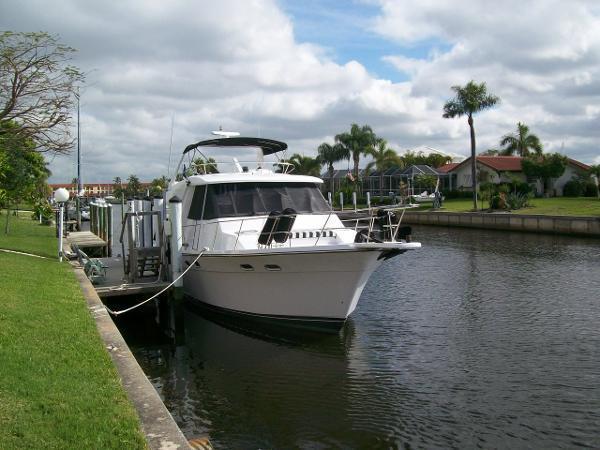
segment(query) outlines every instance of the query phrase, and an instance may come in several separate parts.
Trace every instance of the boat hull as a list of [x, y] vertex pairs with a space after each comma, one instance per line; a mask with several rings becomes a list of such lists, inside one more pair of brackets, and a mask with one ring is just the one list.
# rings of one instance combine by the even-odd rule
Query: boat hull
[[[189, 297], [209, 305], [235, 312], [271, 318], [296, 320], [340, 322], [346, 319], [354, 310], [368, 278], [381, 262], [381, 251], [370, 249], [363, 250], [273, 253], [204, 255], [184, 276], [184, 292]], [[184, 267], [188, 267], [195, 259], [195, 255], [183, 255]]]

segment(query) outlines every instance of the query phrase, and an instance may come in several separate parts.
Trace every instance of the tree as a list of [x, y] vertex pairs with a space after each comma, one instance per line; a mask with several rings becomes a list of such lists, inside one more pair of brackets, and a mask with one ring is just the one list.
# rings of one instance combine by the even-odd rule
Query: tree
[[360, 156], [368, 153], [369, 150], [373, 148], [377, 141], [377, 137], [369, 125], [364, 125], [361, 127], [356, 124], [352, 124], [349, 132], [342, 133], [335, 136], [335, 142], [341, 144], [345, 149], [345, 153], [353, 158], [354, 168], [353, 172], [355, 181], [359, 179], [359, 166]]
[[399, 160], [402, 161], [401, 166], [407, 167], [413, 165], [428, 165], [435, 168], [443, 166], [447, 163], [452, 162], [452, 157], [448, 155], [442, 155], [438, 153], [433, 153], [426, 155], [422, 152], [415, 153], [415, 152], [408, 150], [404, 154], [399, 156]]
[[504, 135], [499, 144], [504, 148], [501, 153], [503, 155], [512, 155], [516, 152], [520, 156], [525, 157], [533, 153], [537, 155], [541, 155], [543, 151], [542, 145], [539, 139], [536, 135], [529, 133], [529, 127], [519, 121], [517, 124], [517, 132]]
[[525, 175], [529, 177], [536, 178], [542, 181], [544, 191], [551, 188], [550, 187], [549, 183], [551, 179], [560, 177], [565, 171], [567, 164], [567, 157], [558, 153], [551, 154], [545, 154], [528, 157], [522, 160], [522, 168]]
[[142, 187], [138, 177], [132, 173], [128, 178], [127, 182], [127, 186], [125, 187], [124, 192], [125, 196], [129, 198], [135, 197], [141, 194]]
[[482, 156], [496, 156], [501, 155], [502, 151], [502, 150], [491, 148], [479, 154]]
[[428, 190], [435, 190], [436, 186], [438, 182], [438, 177], [434, 175], [426, 174], [419, 174], [414, 177], [415, 185]]
[[425, 164], [431, 167], [435, 168], [440, 167], [448, 163], [452, 162], [452, 157], [448, 155], [444, 155], [436, 153], [431, 153], [425, 157]]
[[[22, 138], [20, 142], [11, 139], [11, 146], [5, 146], [6, 142], [0, 143], [0, 161], [2, 168], [0, 172], [0, 189], [7, 211], [5, 226], [5, 234], [9, 234], [9, 220], [11, 207], [23, 201], [34, 202], [45, 198], [48, 192], [47, 179], [50, 175], [43, 156], [33, 150], [34, 144], [30, 139]], [[0, 128], [17, 127], [14, 123], [0, 124]]]
[[0, 32], [0, 124], [12, 123], [17, 127], [1, 128], [0, 140], [8, 144], [21, 142], [29, 138], [34, 150], [41, 152], [68, 153], [74, 141], [71, 135], [71, 114], [74, 104], [74, 96], [77, 84], [83, 81], [83, 76], [77, 68], [69, 64], [74, 49], [60, 43], [57, 37], [43, 32]]
[[151, 183], [150, 190], [150, 195], [155, 197], [159, 197], [162, 196], [163, 192], [167, 187], [168, 185], [168, 181], [167, 177], [163, 175], [161, 177], [153, 179]]
[[329, 190], [332, 194], [332, 198], [334, 195], [334, 163], [335, 163], [344, 159], [348, 159], [348, 154], [344, 146], [338, 143], [338, 144], [331, 145], [327, 143], [322, 143], [318, 148], [318, 158], [321, 164], [327, 165], [327, 167], [329, 178]]
[[445, 103], [443, 117], [448, 118], [460, 117], [466, 114], [468, 123], [470, 130], [471, 152], [471, 173], [473, 196], [473, 207], [477, 210], [477, 190], [476, 167], [476, 148], [475, 131], [473, 123], [473, 115], [483, 110], [492, 107], [500, 101], [498, 97], [487, 93], [486, 83], [478, 84], [471, 80], [464, 87], [460, 86], [452, 86], [452, 90], [456, 93], [455, 97]]
[[201, 157], [197, 157], [192, 163], [190, 168], [191, 168], [193, 172], [192, 174], [203, 174], [218, 173], [217, 164], [213, 158], [209, 157], [205, 160], [205, 159]]
[[368, 154], [373, 157], [373, 161], [366, 166], [366, 172], [369, 172], [374, 166], [378, 172], [379, 178], [379, 184], [380, 198], [383, 199], [384, 171], [393, 167], [398, 167], [402, 165], [402, 162], [395, 151], [387, 147], [387, 142], [383, 139], [379, 139], [374, 147], [368, 150]]
[[289, 163], [293, 164], [294, 168], [294, 173], [304, 175], [308, 175], [318, 177], [320, 176], [320, 169], [321, 165], [320, 161], [316, 158], [305, 156], [298, 154], [293, 154], [288, 161]]
[[117, 176], [117, 177], [114, 178], [113, 183], [113, 188], [112, 192], [114, 197], [119, 198], [121, 198], [125, 196], [125, 190], [123, 187], [121, 178]]

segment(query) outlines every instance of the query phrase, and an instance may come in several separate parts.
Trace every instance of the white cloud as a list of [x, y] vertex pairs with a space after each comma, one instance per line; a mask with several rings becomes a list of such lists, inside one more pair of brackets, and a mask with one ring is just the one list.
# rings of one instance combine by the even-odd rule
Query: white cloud
[[[551, 148], [557, 148], [565, 141], [565, 151], [574, 157], [590, 161], [595, 153], [600, 153], [600, 146], [588, 143], [598, 136], [599, 125], [595, 105], [600, 104], [600, 93], [597, 82], [600, 76], [600, 16], [591, 3], [584, 0], [566, 3], [558, 1], [508, 2], [459, 0], [451, 3], [441, 0], [429, 0], [416, 4], [403, 0], [380, 0], [381, 14], [373, 22], [371, 30], [399, 44], [399, 51], [427, 41], [446, 45], [447, 51], [437, 52], [425, 59], [408, 58], [402, 55], [388, 55], [385, 59], [400, 71], [411, 75], [412, 94], [440, 99], [431, 103], [431, 114], [437, 114], [444, 100], [452, 96], [448, 86], [465, 83], [472, 79], [486, 82], [490, 91], [503, 99], [500, 106], [476, 120], [479, 150], [498, 145], [499, 136], [512, 130], [517, 121], [525, 122]], [[447, 129], [452, 137], [458, 137], [455, 129]], [[467, 136], [466, 128], [460, 134]]]
[[[0, 28], [18, 30], [44, 30], [60, 34], [62, 41], [79, 49], [76, 63], [90, 74], [82, 95], [82, 143], [85, 180], [106, 181], [134, 173], [146, 180], [166, 173], [172, 116], [174, 120], [173, 159], [178, 159], [181, 149], [220, 125], [250, 135], [260, 135], [289, 141], [291, 150], [313, 155], [320, 143], [347, 129], [352, 122], [368, 123], [396, 149], [427, 145], [451, 152], [468, 154], [468, 128], [464, 120], [446, 120], [441, 117], [443, 102], [452, 96], [450, 86], [471, 80], [486, 81], [491, 91], [503, 98], [501, 106], [476, 118], [478, 149], [498, 146], [499, 137], [515, 128], [517, 120], [526, 122], [551, 148], [559, 148], [563, 141], [568, 154], [591, 163], [600, 151], [596, 145], [600, 137], [597, 106], [600, 102], [600, 25], [598, 14], [584, 0], [565, 4], [557, 1], [519, 2], [481, 2], [430, 0], [418, 2], [380, 0], [381, 14], [373, 20], [371, 31], [397, 44], [398, 53], [391, 52], [382, 64], [390, 64], [410, 78], [399, 83], [374, 78], [358, 59], [336, 64], [317, 43], [300, 43], [294, 35], [294, 22], [282, 12], [275, 0], [174, 1], [134, 0], [110, 3], [68, 0], [56, 1], [50, 9], [42, 0], [22, 0], [2, 9]], [[54, 179], [68, 181], [75, 175], [74, 158], [56, 158], [53, 163]], [[430, 46], [426, 55], [406, 56], [418, 45]]]

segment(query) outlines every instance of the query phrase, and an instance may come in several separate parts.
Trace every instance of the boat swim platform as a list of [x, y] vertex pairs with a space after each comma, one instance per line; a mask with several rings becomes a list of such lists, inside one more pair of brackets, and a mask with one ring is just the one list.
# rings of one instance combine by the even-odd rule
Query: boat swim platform
[[135, 283], [129, 283], [124, 273], [123, 264], [123, 259], [120, 257], [107, 257], [105, 258], [97, 258], [106, 268], [106, 276], [102, 279], [96, 279], [93, 285], [99, 297], [104, 298], [148, 294], [152, 295], [162, 290], [170, 284], [168, 281], [163, 281], [154, 276], [144, 277]]

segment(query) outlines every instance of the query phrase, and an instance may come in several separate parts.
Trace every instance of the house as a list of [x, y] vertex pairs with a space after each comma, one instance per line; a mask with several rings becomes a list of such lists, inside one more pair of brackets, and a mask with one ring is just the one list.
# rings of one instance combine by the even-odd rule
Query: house
[[[542, 194], [543, 188], [540, 181], [536, 179], [530, 179], [522, 172], [522, 157], [518, 156], [476, 156], [478, 180], [480, 182], [485, 181], [497, 184], [510, 182], [514, 180], [534, 184], [537, 192]], [[582, 175], [589, 171], [590, 167], [578, 161], [568, 158], [568, 163], [563, 175], [553, 181], [553, 192], [549, 194], [556, 196], [562, 196], [564, 185], [576, 175]], [[464, 190], [472, 190], [471, 171], [471, 157], [462, 162], [448, 169], [447, 173], [453, 174], [455, 178], [455, 189]]]

